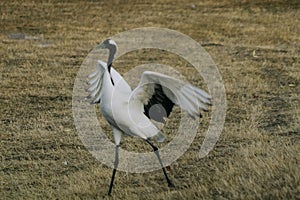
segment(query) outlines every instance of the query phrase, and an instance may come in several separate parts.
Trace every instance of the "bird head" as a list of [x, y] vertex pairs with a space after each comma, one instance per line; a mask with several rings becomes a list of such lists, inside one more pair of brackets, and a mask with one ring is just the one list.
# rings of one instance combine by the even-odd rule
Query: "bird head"
[[115, 41], [111, 39], [107, 39], [105, 40], [104, 40], [101, 44], [96, 47], [96, 48], [105, 49], [116, 49], [117, 47], [117, 45]]
[[96, 46], [96, 49], [107, 49], [109, 50], [109, 54], [107, 64], [108, 72], [110, 73], [111, 68], [114, 58], [115, 54], [117, 50], [117, 46], [115, 41], [111, 39], [107, 39], [103, 41], [100, 45]]

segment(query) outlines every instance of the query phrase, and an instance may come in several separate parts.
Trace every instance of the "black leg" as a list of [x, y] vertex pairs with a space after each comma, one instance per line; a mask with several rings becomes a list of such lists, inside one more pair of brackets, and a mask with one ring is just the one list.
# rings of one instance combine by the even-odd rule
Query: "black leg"
[[115, 159], [113, 173], [111, 178], [111, 182], [110, 185], [108, 195], [111, 195], [112, 190], [113, 186], [113, 184], [116, 172], [119, 162], [118, 149], [118, 145], [116, 145], [115, 152]]
[[171, 187], [175, 187], [173, 183], [172, 183], [168, 177], [167, 173], [166, 172], [165, 167], [164, 167], [159, 154], [158, 148], [152, 144], [149, 140], [146, 140], [146, 141], [153, 149], [153, 150], [157, 157], [161, 166], [166, 179], [168, 183], [168, 186]]

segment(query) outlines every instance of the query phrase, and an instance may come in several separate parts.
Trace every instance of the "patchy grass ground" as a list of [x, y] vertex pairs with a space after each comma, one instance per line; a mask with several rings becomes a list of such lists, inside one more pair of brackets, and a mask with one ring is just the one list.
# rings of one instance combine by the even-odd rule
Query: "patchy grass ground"
[[[300, 135], [300, 107], [300, 25], [300, 2], [296, 0], [232, 1], [227, 0], [198, 2], [190, 0], [182, 1], [177, 0], [167, 1], [158, 0], [150, 1], [53, 1], [41, 2], [12, 0], [0, 2], [0, 69], [1, 73], [0, 114], [0, 135], [1, 143], [0, 160], [0, 195], [2, 199], [93, 199], [106, 198], [109, 183], [112, 170], [96, 161], [81, 142], [76, 132], [72, 117], [72, 90], [76, 74], [84, 58], [94, 46], [106, 38], [122, 31], [140, 27], [163, 27], [173, 29], [188, 35], [203, 45], [216, 62], [224, 81], [227, 93], [228, 109], [224, 130], [214, 150], [205, 158], [199, 159], [198, 154], [206, 121], [188, 151], [178, 160], [172, 164], [172, 170], [168, 172], [177, 187], [173, 189], [169, 189], [160, 170], [144, 174], [117, 173], [112, 199], [300, 199]], [[147, 55], [141, 51], [124, 56], [116, 62], [116, 68], [124, 74], [131, 66], [147, 62]], [[184, 67], [180, 67], [181, 61], [168, 60], [169, 56], [153, 52], [151, 60], [164, 56], [165, 64], [176, 67], [190, 78], [191, 82], [198, 84]], [[136, 150], [136, 147], [123, 143], [121, 147]], [[147, 148], [136, 140], [136, 145]]]

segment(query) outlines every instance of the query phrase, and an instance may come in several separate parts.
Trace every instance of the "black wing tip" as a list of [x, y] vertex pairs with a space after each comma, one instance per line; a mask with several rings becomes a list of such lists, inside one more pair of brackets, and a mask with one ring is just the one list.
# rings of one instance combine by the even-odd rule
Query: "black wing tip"
[[207, 109], [202, 109], [203, 112], [209, 112], [209, 110]]
[[[100, 103], [101, 99], [100, 99], [96, 101], [95, 100], [90, 102], [90, 104], [96, 104]], [[84, 100], [85, 101], [87, 101], [93, 97], [89, 95], [90, 96], [85, 97]]]
[[203, 118], [203, 116], [200, 112], [198, 115], [199, 118]]
[[203, 117], [201, 113], [199, 112], [200, 113], [195, 113], [192, 115], [193, 114], [188, 115], [193, 119], [194, 119], [195, 121], [196, 117], [202, 118]]
[[92, 101], [91, 104], [96, 104], [100, 103], [100, 100], [96, 101]]

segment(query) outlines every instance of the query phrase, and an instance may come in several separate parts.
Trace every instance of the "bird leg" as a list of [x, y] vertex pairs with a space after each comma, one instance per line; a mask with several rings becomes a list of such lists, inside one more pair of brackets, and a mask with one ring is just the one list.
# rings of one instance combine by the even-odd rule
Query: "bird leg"
[[154, 145], [148, 140], [145, 141], [153, 148], [153, 150], [157, 157], [161, 166], [166, 179], [168, 183], [168, 186], [171, 187], [175, 187], [175, 186], [170, 180], [168, 177], [167, 173], [166, 172], [165, 167], [164, 167], [159, 154], [158, 148]]
[[116, 145], [115, 152], [115, 159], [113, 173], [111, 178], [111, 182], [110, 185], [108, 195], [111, 195], [113, 184], [117, 168], [119, 163], [118, 148], [120, 146]]

